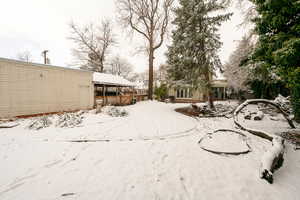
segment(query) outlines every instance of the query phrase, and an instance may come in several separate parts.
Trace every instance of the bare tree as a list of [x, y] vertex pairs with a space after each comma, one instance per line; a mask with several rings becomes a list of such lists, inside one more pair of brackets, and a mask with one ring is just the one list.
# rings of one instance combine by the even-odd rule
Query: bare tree
[[137, 33], [141, 35], [146, 41], [146, 47], [149, 58], [149, 73], [148, 94], [148, 98], [151, 99], [153, 98], [153, 71], [154, 55], [155, 51], [162, 45], [164, 40], [170, 23], [171, 11], [174, 0], [118, 0], [116, 2], [121, 22], [125, 27], [129, 27], [132, 31]]
[[[227, 0], [231, 3], [234, 4], [243, 16], [243, 18], [242, 22], [239, 26], [244, 28], [253, 25], [253, 19], [258, 16], [258, 14], [256, 10], [257, 9], [255, 5], [252, 1], [253, 0]], [[253, 31], [252, 29], [251, 31]]]
[[156, 71], [157, 75], [157, 80], [160, 84], [163, 83], [167, 83], [168, 81], [168, 71], [167, 73], [168, 66], [166, 64], [162, 64], [158, 67], [160, 68]]
[[26, 50], [25, 51], [19, 52], [16, 57], [17, 57], [18, 60], [27, 62], [31, 62], [33, 61], [32, 57], [32, 53], [31, 55], [30, 51]]
[[113, 34], [111, 21], [107, 20], [102, 21], [100, 27], [92, 23], [88, 25], [81, 27], [73, 22], [70, 23], [71, 35], [72, 36], [68, 38], [71, 40], [78, 46], [73, 49], [73, 54], [78, 60], [81, 68], [93, 71], [100, 72], [104, 72], [104, 64], [108, 50], [115, 42]]
[[228, 81], [229, 86], [234, 89], [235, 92], [240, 95], [244, 92], [249, 89], [247, 85], [247, 81], [249, 81], [251, 77], [250, 76], [250, 66], [241, 66], [242, 64], [246, 62], [252, 52], [254, 48], [254, 41], [252, 41], [252, 37], [250, 33], [248, 36], [245, 36], [240, 40], [238, 45], [235, 51], [230, 55], [229, 60], [224, 66], [225, 72], [224, 70], [224, 74]]
[[127, 60], [123, 58], [118, 55], [114, 57], [113, 57], [111, 61], [110, 62], [109, 67], [105, 69], [105, 72], [108, 73], [121, 76], [127, 79], [129, 79], [133, 71], [133, 67], [132, 66]]

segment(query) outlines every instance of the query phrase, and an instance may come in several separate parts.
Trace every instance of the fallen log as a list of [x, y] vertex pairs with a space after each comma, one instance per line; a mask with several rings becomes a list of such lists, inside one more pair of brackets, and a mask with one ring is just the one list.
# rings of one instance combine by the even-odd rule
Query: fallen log
[[284, 156], [284, 140], [280, 137], [274, 137], [272, 141], [272, 147], [266, 152], [264, 154], [261, 160], [260, 173], [260, 178], [267, 180], [271, 185], [273, 182], [273, 174], [275, 170], [279, 169], [282, 165], [284, 161], [283, 154]]
[[292, 121], [289, 117], [288, 114], [283, 111], [278, 104], [277, 104], [272, 101], [267, 100], [263, 99], [253, 99], [251, 100], [247, 100], [243, 103], [238, 106], [234, 112], [233, 116], [234, 122], [239, 128], [255, 135], [261, 137], [270, 141], [272, 141], [273, 137], [269, 133], [259, 130], [258, 130], [247, 128], [240, 124], [238, 120], [238, 115], [244, 107], [245, 107], [250, 104], [255, 104], [260, 103], [269, 104], [273, 106], [279, 110], [281, 114], [282, 114], [289, 124], [291, 128], [295, 128], [295, 126]]

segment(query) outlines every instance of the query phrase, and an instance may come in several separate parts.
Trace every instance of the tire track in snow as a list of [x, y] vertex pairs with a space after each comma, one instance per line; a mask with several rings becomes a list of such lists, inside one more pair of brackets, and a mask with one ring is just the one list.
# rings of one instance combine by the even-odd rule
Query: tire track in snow
[[81, 143], [87, 143], [106, 142], [129, 142], [148, 141], [167, 140], [182, 138], [191, 136], [199, 134], [200, 132], [197, 126], [194, 127], [185, 131], [180, 132], [173, 134], [169, 134], [161, 136], [146, 137], [140, 138], [134, 138], [116, 139], [111, 139], [107, 138], [103, 139], [91, 139], [65, 140], [57, 140], [58, 142], [62, 142]]
[[16, 189], [23, 185], [25, 182], [21, 182], [21, 183], [16, 184], [2, 191], [0, 191], [0, 196], [1, 196], [6, 193]]
[[27, 179], [30, 179], [35, 177], [39, 174], [37, 173], [35, 173], [33, 174], [19, 178], [16, 178], [14, 181], [7, 185], [6, 189], [5, 189], [1, 191], [0, 192], [0, 196], [2, 196], [4, 194], [16, 189], [25, 184]]
[[[46, 164], [40, 166], [41, 168], [34, 173], [29, 174], [19, 178], [20, 177], [14, 178], [16, 179], [7, 185], [2, 187], [3, 189], [2, 191], [0, 187], [0, 196], [1, 196], [18, 188], [25, 184], [29, 183], [28, 180], [31, 179], [37, 180], [33, 178], [35, 178], [42, 174], [49, 174], [49, 170], [52, 170], [53, 167], [58, 167], [54, 169], [58, 169], [62, 167], [63, 167], [73, 161], [73, 162], [83, 153], [87, 150], [87, 148], [91, 146], [92, 145], [85, 145], [85, 146], [81, 148], [79, 154], [78, 152], [74, 158], [74, 156], [70, 156], [69, 159], [65, 158], [66, 159], [60, 159], [48, 160], [46, 163]], [[70, 145], [67, 150], [66, 148], [62, 153], [63, 154], [67, 153], [72, 147], [74, 145]], [[66, 162], [62, 163], [64, 160], [68, 160]]]
[[62, 162], [62, 160], [57, 160], [55, 161], [54, 161], [48, 164], [44, 165], [45, 168], [49, 168], [58, 164]]

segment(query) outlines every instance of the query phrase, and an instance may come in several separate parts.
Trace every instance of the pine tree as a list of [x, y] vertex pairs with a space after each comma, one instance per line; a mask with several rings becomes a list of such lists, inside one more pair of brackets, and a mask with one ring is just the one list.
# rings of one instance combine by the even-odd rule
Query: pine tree
[[292, 97], [292, 102], [294, 110], [295, 119], [300, 122], [300, 46], [300, 0], [251, 0], [256, 6], [257, 11], [259, 15], [254, 20], [256, 27], [256, 31], [259, 36], [259, 41], [252, 59], [254, 62], [259, 63], [261, 68], [267, 69], [271, 73], [275, 73], [279, 75], [281, 79], [286, 82], [291, 91]]
[[210, 108], [214, 108], [212, 96], [212, 91], [211, 80], [216, 68], [221, 68], [221, 63], [217, 54], [222, 44], [220, 41], [220, 37], [218, 33], [218, 29], [223, 21], [228, 20], [232, 14], [219, 14], [219, 11], [225, 9], [225, 2], [222, 2], [214, 0], [179, 0], [179, 6], [175, 11], [176, 16], [173, 23], [176, 27], [172, 34], [173, 43], [168, 49], [167, 55], [169, 68], [168, 73], [173, 80], [181, 80], [190, 85], [195, 89], [200, 87], [205, 89], [207, 95]]

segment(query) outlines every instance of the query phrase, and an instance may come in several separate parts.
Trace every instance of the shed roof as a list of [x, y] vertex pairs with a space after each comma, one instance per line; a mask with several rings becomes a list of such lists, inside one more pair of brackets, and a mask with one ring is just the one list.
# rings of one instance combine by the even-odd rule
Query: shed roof
[[117, 86], [121, 86], [132, 87], [136, 85], [134, 83], [127, 80], [120, 76], [109, 74], [102, 73], [96, 72], [94, 72], [93, 75], [93, 82], [97, 84], [110, 85]]
[[93, 73], [91, 71], [79, 69], [75, 68], [67, 67], [58, 66], [46, 64], [37, 63], [22, 61], [13, 59], [5, 58], [0, 57], [0, 63], [3, 62], [11, 63], [20, 64], [24, 66], [30, 66], [43, 68], [48, 69], [54, 69], [67, 70], [71, 70], [81, 72]]

